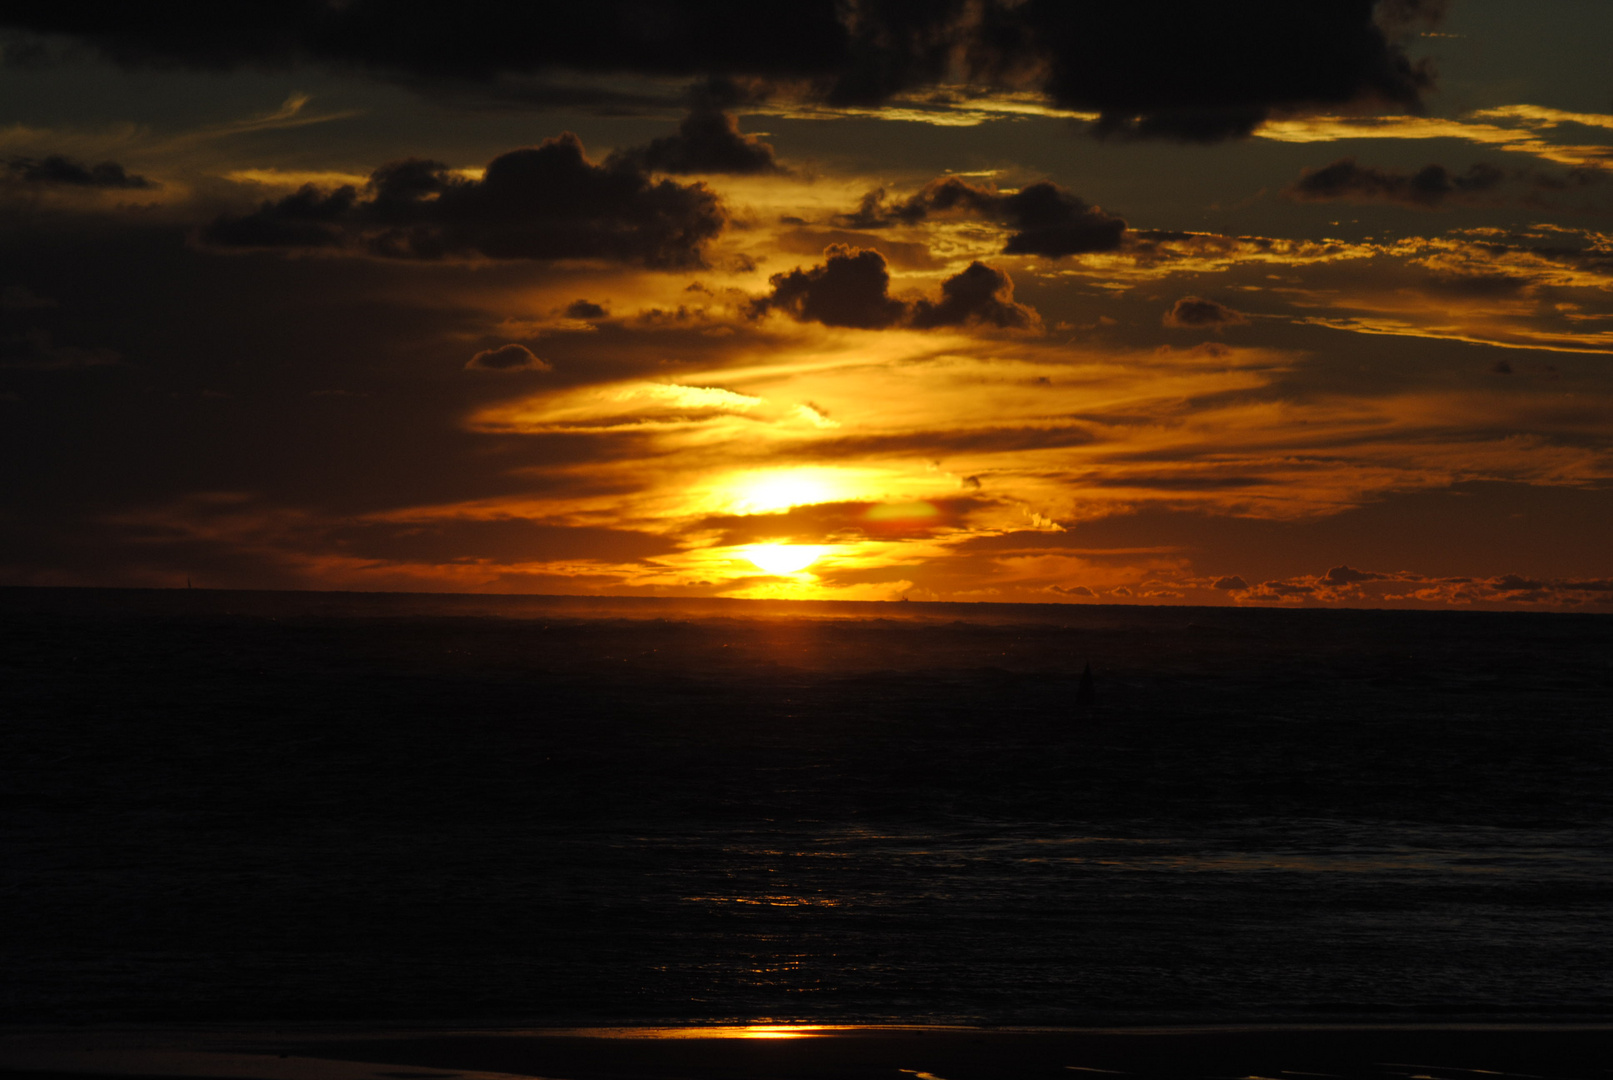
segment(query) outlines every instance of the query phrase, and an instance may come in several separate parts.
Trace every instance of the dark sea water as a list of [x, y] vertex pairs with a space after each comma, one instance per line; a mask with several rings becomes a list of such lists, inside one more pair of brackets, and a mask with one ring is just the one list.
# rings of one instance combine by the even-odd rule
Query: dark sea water
[[[536, 1025], [791, 1021], [1065, 1025], [1402, 1020], [1559, 1021], [1613, 1018], [1613, 616], [891, 604], [789, 604], [301, 594], [0, 590], [0, 1007], [9, 1022], [376, 1021]], [[1075, 680], [1090, 660], [1098, 706], [1076, 713]]]

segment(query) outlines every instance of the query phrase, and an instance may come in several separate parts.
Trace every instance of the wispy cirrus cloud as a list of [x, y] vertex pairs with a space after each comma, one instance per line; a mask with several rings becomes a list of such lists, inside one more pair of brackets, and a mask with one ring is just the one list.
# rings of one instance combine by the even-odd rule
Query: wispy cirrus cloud
[[1402, 115], [1363, 116], [1345, 115], [1318, 115], [1267, 120], [1253, 132], [1257, 138], [1290, 143], [1336, 143], [1362, 139], [1413, 140], [1453, 139], [1494, 150], [1521, 154], [1552, 163], [1571, 167], [1606, 166], [1613, 162], [1613, 143], [1564, 142], [1552, 137], [1562, 125], [1572, 124], [1590, 128], [1593, 133], [1613, 129], [1613, 115], [1573, 113], [1531, 105], [1516, 105], [1477, 111], [1458, 117]]

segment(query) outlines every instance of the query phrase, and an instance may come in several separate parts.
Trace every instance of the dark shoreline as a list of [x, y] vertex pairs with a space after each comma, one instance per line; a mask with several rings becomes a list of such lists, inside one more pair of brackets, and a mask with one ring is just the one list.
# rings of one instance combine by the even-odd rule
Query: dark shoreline
[[345, 1029], [78, 1029], [0, 1033], [0, 1076], [9, 1080], [78, 1080], [109, 1076], [359, 1080], [371, 1075], [379, 1080], [489, 1080], [501, 1076], [539, 1076], [562, 1080], [747, 1080], [834, 1077], [846, 1080], [1069, 1078], [1073, 1072], [1153, 1078], [1379, 1078], [1383, 1080], [1454, 1080], [1485, 1075], [1585, 1080], [1606, 1076], [1613, 1025], [1450, 1025], [1199, 1026], [1183, 1028], [1046, 1029], [931, 1027], [608, 1028], [414, 1033]]
[[1463, 607], [1246, 604], [1211, 605], [969, 601], [885, 601], [682, 596], [184, 588], [0, 585], [0, 612], [27, 605], [30, 600], [49, 600], [53, 614], [68, 609], [104, 615], [112, 611], [143, 615], [211, 613], [268, 617], [311, 616], [562, 617], [586, 616], [661, 617], [672, 611], [699, 618], [801, 617], [965, 619], [1002, 622], [1125, 619], [1187, 615], [1236, 615], [1240, 613], [1426, 616], [1433, 619], [1484, 617], [1613, 620], [1613, 610], [1522, 609], [1501, 604], [1475, 604]]

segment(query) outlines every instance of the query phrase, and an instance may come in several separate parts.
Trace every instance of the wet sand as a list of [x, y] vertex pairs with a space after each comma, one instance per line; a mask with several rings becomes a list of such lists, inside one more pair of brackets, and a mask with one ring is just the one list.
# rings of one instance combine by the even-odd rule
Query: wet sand
[[1015, 1080], [1117, 1076], [1243, 1080], [1324, 1080], [1328, 1078], [1373, 1078], [1377, 1080], [1481, 1080], [1490, 1076], [1562, 1080], [1596, 1080], [1613, 1073], [1613, 1026], [1452, 1025], [1433, 1027], [1301, 1027], [1075, 1030], [885, 1027], [789, 1027], [566, 1029], [522, 1031], [364, 1032], [320, 1030], [38, 1030], [0, 1035], [0, 1078], [7, 1080], [103, 1080], [109, 1076], [262, 1080], [509, 1080], [513, 1077], [589, 1080]]

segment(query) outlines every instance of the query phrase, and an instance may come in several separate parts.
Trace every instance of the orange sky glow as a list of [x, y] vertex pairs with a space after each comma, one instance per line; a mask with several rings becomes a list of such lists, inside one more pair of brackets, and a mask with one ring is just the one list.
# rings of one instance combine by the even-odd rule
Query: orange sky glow
[[[1110, 106], [1003, 76], [994, 86], [964, 76], [854, 103], [786, 81], [703, 105], [688, 76], [578, 69], [550, 104], [528, 105], [499, 80], [434, 88], [310, 62], [221, 72], [66, 49], [54, 64], [0, 68], [0, 272], [5, 301], [0, 420], [10, 431], [4, 583], [235, 587], [1092, 603], [1524, 607], [1605, 610], [1613, 599], [1613, 102], [1594, 48], [1545, 66], [1494, 4], [1457, 1], [1438, 21], [1386, 28], [1385, 48], [1438, 62], [1418, 101], [1281, 99], [1243, 129], [1192, 137], [1105, 136]], [[23, 26], [54, 49], [62, 31]]]

